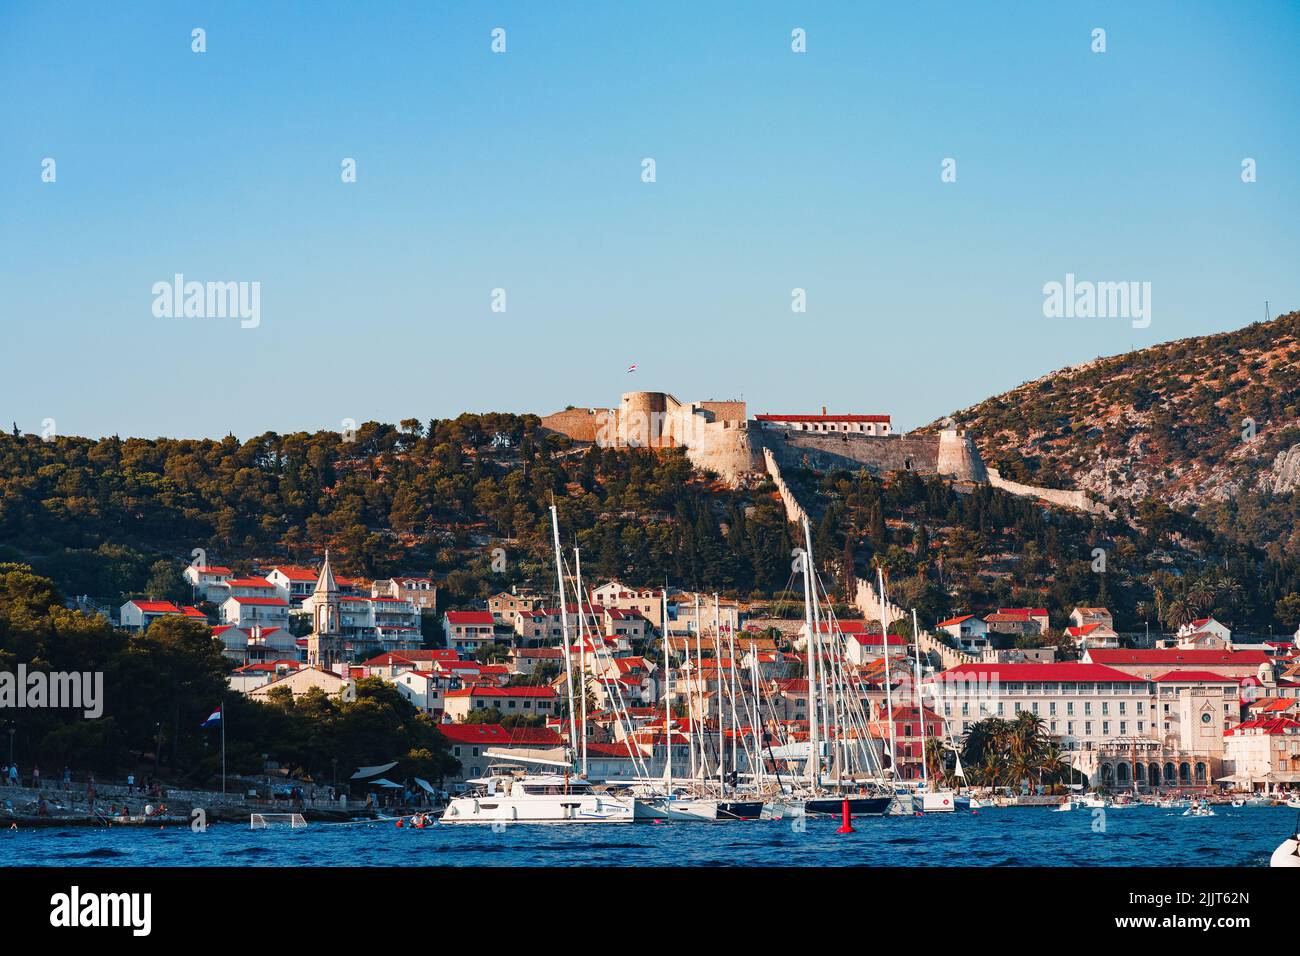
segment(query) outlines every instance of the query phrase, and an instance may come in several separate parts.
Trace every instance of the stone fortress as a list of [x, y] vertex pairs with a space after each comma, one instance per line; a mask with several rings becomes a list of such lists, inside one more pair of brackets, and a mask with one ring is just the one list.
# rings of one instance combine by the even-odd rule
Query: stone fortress
[[827, 470], [838, 467], [881, 474], [894, 471], [913, 471], [921, 475], [938, 475], [957, 482], [993, 485], [1014, 494], [1041, 499], [1061, 506], [1096, 512], [1099, 507], [1081, 492], [1036, 488], [1004, 480], [995, 469], [986, 468], [969, 433], [948, 428], [935, 435], [901, 435], [893, 433], [889, 415], [863, 415], [805, 414], [747, 416], [746, 403], [737, 400], [683, 403], [667, 392], [625, 392], [617, 408], [571, 408], [541, 418], [543, 428], [579, 442], [592, 442], [601, 447], [684, 448], [693, 466], [714, 472], [730, 485], [744, 484], [783, 466]]

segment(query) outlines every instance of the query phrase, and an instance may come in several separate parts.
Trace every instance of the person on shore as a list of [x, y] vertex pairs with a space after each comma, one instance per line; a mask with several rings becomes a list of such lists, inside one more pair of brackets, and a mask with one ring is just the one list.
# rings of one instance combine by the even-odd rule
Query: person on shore
[[8, 769], [8, 775], [9, 785], [15, 787], [19, 786], [19, 781], [18, 768], [16, 763], [11, 763]]
[[134, 792], [135, 788], [135, 777], [134, 773], [128, 773], [127, 778], [127, 786], [129, 792]]
[[40, 789], [41, 785], [40, 772], [39, 766], [34, 766], [32, 774], [32, 783], [33, 789]]
[[65, 787], [70, 787], [72, 780], [72, 773], [69, 766], [64, 766], [62, 777]]

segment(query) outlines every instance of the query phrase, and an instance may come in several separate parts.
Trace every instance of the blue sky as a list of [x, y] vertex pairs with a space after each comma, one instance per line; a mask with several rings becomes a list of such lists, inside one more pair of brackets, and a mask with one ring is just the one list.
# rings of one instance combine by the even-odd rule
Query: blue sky
[[[1059, 367], [1171, 339], [1226, 330], [1300, 306], [1300, 5], [1292, 3], [934, 4], [807, 3], [365, 3], [59, 4], [0, 3], [0, 419], [34, 432], [50, 417], [62, 434], [215, 436], [492, 410], [548, 412], [570, 405], [608, 405], [629, 388], [669, 390], [683, 400], [745, 397], [752, 412], [892, 412], [899, 428], [913, 427]], [[227, 318], [155, 318], [151, 287], [179, 272], [191, 280], [261, 282], [261, 326], [250, 330]], [[1069, 273], [1091, 280], [1152, 282], [1152, 321], [1044, 318], [1042, 286]], [[358, 182], [340, 182], [342, 158], [356, 158]], [[492, 28], [506, 29], [507, 53], [490, 52]], [[806, 29], [808, 53], [790, 52], [793, 28]], [[1256, 159], [1258, 182], [1241, 183], [1242, 158]], [[794, 287], [807, 289], [807, 313], [790, 312]], [[191, 52], [192, 28], [207, 30], [207, 53]], [[507, 312], [490, 311], [492, 289], [506, 288]], [[1107, 30], [1105, 54], [1090, 51], [1093, 27]], [[657, 182], [641, 182], [642, 158], [656, 159]], [[957, 182], [939, 181], [944, 158], [957, 160]], [[56, 159], [57, 182], [41, 182], [43, 158]]]

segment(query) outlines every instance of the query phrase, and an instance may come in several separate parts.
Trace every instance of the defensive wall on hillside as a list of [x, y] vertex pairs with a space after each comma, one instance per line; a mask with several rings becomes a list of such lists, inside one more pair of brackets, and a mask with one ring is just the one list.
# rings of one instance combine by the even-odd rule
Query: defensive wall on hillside
[[593, 442], [602, 447], [684, 448], [694, 466], [712, 471], [734, 486], [773, 470], [774, 465], [809, 468], [822, 471], [838, 468], [882, 474], [909, 470], [921, 475], [938, 475], [959, 482], [991, 485], [1013, 494], [1093, 513], [1104, 513], [1106, 509], [1078, 491], [1039, 488], [1003, 479], [996, 469], [986, 468], [969, 433], [949, 428], [936, 435], [874, 435], [846, 432], [813, 432], [747, 417], [745, 402], [733, 400], [683, 403], [667, 392], [636, 391], [623, 394], [618, 408], [571, 408], [541, 418], [543, 428], [582, 442]]

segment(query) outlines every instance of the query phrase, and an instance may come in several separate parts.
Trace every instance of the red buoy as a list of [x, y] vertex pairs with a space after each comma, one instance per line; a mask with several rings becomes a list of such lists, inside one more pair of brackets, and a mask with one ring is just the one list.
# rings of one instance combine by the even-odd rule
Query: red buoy
[[849, 800], [845, 798], [842, 804], [842, 822], [840, 827], [836, 832], [840, 834], [846, 834], [855, 832], [851, 822], [851, 813]]

